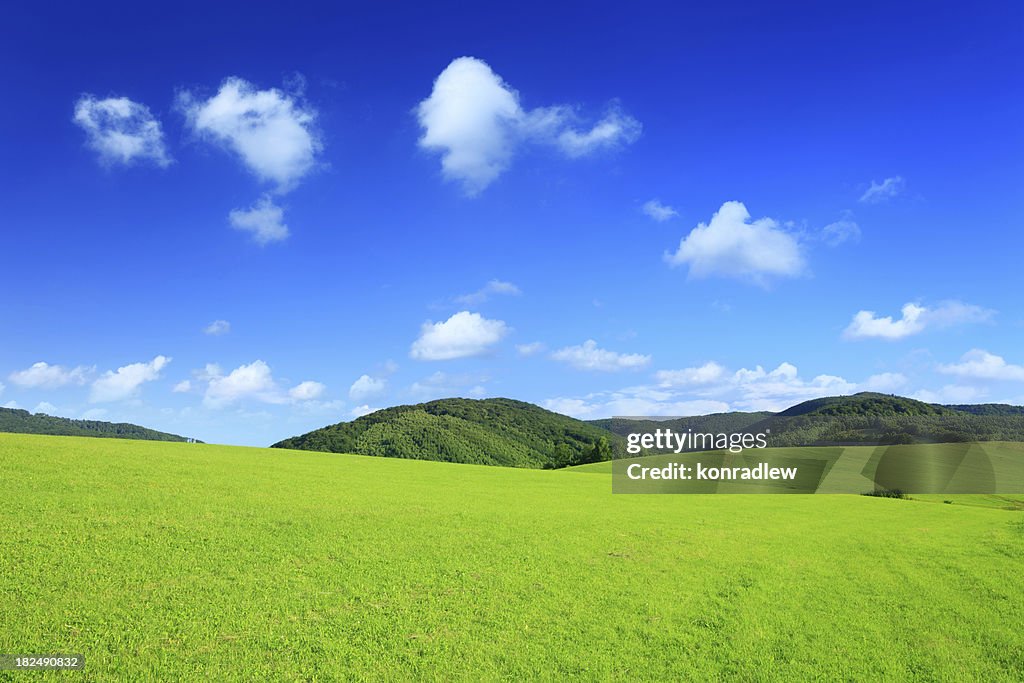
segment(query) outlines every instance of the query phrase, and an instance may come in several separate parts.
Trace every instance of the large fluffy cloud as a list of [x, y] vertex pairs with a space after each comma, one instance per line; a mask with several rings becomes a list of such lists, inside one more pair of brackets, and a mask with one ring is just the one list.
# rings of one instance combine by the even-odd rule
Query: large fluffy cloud
[[136, 161], [147, 160], [166, 168], [172, 161], [166, 150], [161, 126], [146, 106], [124, 97], [114, 97], [99, 99], [87, 93], [79, 99], [75, 106], [73, 121], [86, 132], [88, 146], [98, 153], [101, 162], [107, 164], [131, 164]]
[[749, 212], [742, 202], [730, 201], [723, 204], [707, 224], [701, 223], [682, 239], [675, 253], [666, 253], [665, 258], [671, 266], [688, 265], [690, 277], [700, 278], [720, 276], [751, 280], [760, 283], [773, 276], [796, 276], [803, 271], [805, 263], [800, 245], [794, 236], [784, 231], [774, 219], [764, 218], [751, 222]]
[[322, 145], [314, 126], [317, 112], [299, 102], [297, 97], [274, 88], [263, 90], [240, 78], [227, 78], [216, 94], [205, 101], [188, 92], [179, 96], [179, 104], [190, 126], [198, 135], [223, 145], [237, 154], [249, 169], [262, 180], [276, 183], [280, 191], [287, 191], [314, 167]]
[[551, 359], [564, 362], [577, 369], [591, 371], [613, 372], [623, 370], [633, 370], [642, 368], [649, 364], [652, 358], [648, 355], [621, 353], [599, 348], [595, 340], [587, 340], [582, 345], [570, 346], [554, 351], [551, 355]]
[[45, 388], [49, 389], [61, 387], [70, 384], [84, 384], [92, 369], [82, 366], [69, 369], [59, 365], [51, 365], [45, 362], [37, 362], [26, 369], [14, 372], [9, 375], [10, 381], [19, 386], [27, 388]]
[[232, 227], [238, 230], [249, 233], [254, 241], [261, 245], [265, 245], [273, 242], [286, 240], [290, 233], [288, 227], [284, 222], [282, 209], [273, 203], [269, 197], [264, 196], [248, 209], [234, 209], [229, 214], [229, 221]]
[[843, 336], [848, 339], [877, 338], [891, 340], [897, 340], [920, 333], [929, 328], [942, 328], [956, 325], [985, 322], [992, 318], [994, 311], [956, 301], [948, 301], [934, 307], [928, 307], [913, 303], [906, 303], [901, 310], [901, 318], [895, 319], [891, 316], [878, 316], [874, 311], [864, 310], [858, 312], [844, 331]]
[[123, 400], [134, 397], [138, 392], [142, 384], [160, 379], [160, 371], [171, 362], [170, 358], [160, 355], [148, 362], [139, 362], [120, 367], [115, 371], [108, 371], [94, 381], [91, 388], [90, 401], [95, 402], [109, 402]]
[[462, 311], [453, 315], [446, 321], [434, 323], [429, 321], [423, 324], [420, 336], [411, 346], [410, 355], [413, 359], [436, 361], [478, 356], [486, 352], [507, 334], [508, 329], [504, 321], [486, 319], [479, 314]]
[[483, 61], [470, 57], [461, 57], [452, 61], [436, 79], [430, 96], [418, 105], [416, 112], [423, 133], [419, 141], [421, 148], [441, 153], [442, 171], [447, 178], [461, 182], [466, 192], [471, 195], [479, 192], [496, 179], [509, 165], [517, 147], [526, 142], [540, 142], [553, 145], [572, 158], [635, 140], [640, 132], [640, 123], [614, 107], [590, 129], [580, 130], [575, 127], [575, 115], [570, 107], [560, 106], [524, 110], [517, 92], [513, 89]]

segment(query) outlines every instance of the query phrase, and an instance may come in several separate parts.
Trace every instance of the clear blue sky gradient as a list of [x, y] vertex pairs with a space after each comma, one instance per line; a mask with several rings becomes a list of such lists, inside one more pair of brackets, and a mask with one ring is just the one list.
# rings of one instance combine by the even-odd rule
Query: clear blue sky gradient
[[[517, 4], [506, 10], [470, 3], [290, 3], [263, 10], [252, 4], [97, 5], [8, 4], [0, 34], [0, 72], [6, 93], [0, 112], [0, 260], [5, 294], [0, 301], [0, 404], [142, 424], [216, 442], [260, 445], [352, 416], [353, 411], [450, 395], [508, 396], [599, 418], [617, 392], [663, 400], [656, 372], [720, 364], [724, 387], [674, 388], [670, 401], [713, 399], [742, 410], [757, 399], [726, 379], [741, 368], [797, 366], [801, 382], [832, 374], [859, 388], [882, 372], [904, 377], [896, 393], [947, 400], [1024, 402], [1024, 344], [1022, 195], [1024, 174], [1024, 6], [1018, 3], [811, 3]], [[415, 108], [447, 65], [460, 55], [482, 59], [514, 89], [526, 108], [566, 104], [591, 124], [614, 102], [644, 127], [635, 142], [574, 160], [541, 145], [522, 148], [502, 175], [474, 198], [442, 175], [438, 154], [422, 149]], [[318, 168], [278, 201], [292, 235], [262, 247], [228, 225], [228, 211], [249, 206], [267, 190], [236, 157], [195, 137], [174, 102], [179, 91], [212, 95], [227, 77], [238, 76], [265, 90], [295, 81], [305, 79], [304, 102], [315, 111], [324, 146]], [[760, 283], [720, 276], [693, 278], [663, 256], [730, 199], [743, 202], [754, 218], [772, 217], [802, 245], [807, 272]], [[162, 125], [173, 165], [102, 166], [71, 117], [81, 94], [128, 97], [147, 106]], [[215, 362], [226, 372], [259, 359], [268, 364], [282, 390], [310, 379], [328, 387], [316, 401], [271, 402], [248, 396], [226, 406], [205, 405], [198, 369]], [[505, 322], [511, 331], [483, 355], [443, 361], [414, 360], [409, 351], [425, 321], [442, 321], [462, 309]], [[933, 325], [900, 339], [847, 339], [842, 333], [861, 309], [897, 317], [906, 302], [937, 309], [951, 300], [986, 310], [985, 320]], [[163, 354], [174, 360], [122, 402], [90, 403], [90, 383], [104, 373]], [[579, 370], [550, 356], [592, 338], [604, 350], [652, 357], [644, 367], [613, 372]], [[88, 379], [54, 388], [20, 386], [10, 375], [39, 362], [94, 369]], [[1007, 369], [987, 376], [942, 372], [974, 348], [1004, 358]], [[522, 291], [468, 306], [454, 300], [496, 279], [513, 283]], [[833, 247], [820, 240], [821, 228], [843, 218], [857, 222], [862, 237]], [[902, 177], [903, 191], [878, 204], [858, 201], [871, 183]], [[365, 401], [349, 397], [349, 386], [363, 374], [386, 380], [387, 390]], [[655, 197], [679, 214], [659, 223], [641, 211]], [[217, 318], [230, 321], [231, 333], [211, 337], [202, 330]], [[515, 345], [542, 341], [546, 351], [521, 358]], [[766, 400], [794, 403], [783, 388]], [[191, 392], [171, 392], [185, 378], [195, 384]]]

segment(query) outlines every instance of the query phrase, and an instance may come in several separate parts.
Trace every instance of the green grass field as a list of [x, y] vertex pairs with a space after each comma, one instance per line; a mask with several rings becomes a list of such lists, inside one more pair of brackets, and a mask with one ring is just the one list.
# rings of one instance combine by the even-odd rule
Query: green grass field
[[[301, 452], [184, 444], [1, 434], [0, 456], [0, 652], [84, 652], [87, 680], [332, 680], [658, 679], [823, 680], [1022, 680], [1024, 669], [1024, 514], [991, 506], [833, 495], [740, 495], [613, 496], [607, 472], [525, 470]], [[0, 672], [13, 681], [27, 677], [19, 672]]]

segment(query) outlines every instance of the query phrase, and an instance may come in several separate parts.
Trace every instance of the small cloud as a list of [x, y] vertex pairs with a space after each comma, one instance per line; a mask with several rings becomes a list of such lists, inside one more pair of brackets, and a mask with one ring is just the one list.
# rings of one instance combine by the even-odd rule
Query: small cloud
[[939, 391], [922, 390], [913, 394], [911, 398], [929, 403], [950, 404], [958, 404], [976, 402], [984, 398], [986, 394], [985, 390], [975, 387], [951, 384], [943, 386]]
[[[18, 409], [21, 407], [16, 400], [10, 400], [3, 405], [4, 408], [13, 409]], [[2, 384], [0, 384], [0, 391], [2, 391]]]
[[859, 241], [861, 236], [861, 231], [859, 226], [853, 219], [845, 218], [827, 225], [822, 229], [821, 238], [828, 246], [834, 247], [848, 241], [853, 242]]
[[109, 165], [117, 164], [130, 165], [139, 160], [149, 160], [162, 168], [171, 165], [171, 159], [166, 150], [161, 126], [146, 106], [124, 97], [113, 97], [100, 100], [90, 94], [85, 94], [76, 103], [73, 121], [86, 132], [88, 146], [98, 153], [100, 162]]
[[783, 230], [775, 220], [766, 217], [750, 223], [750, 214], [741, 202], [730, 201], [723, 204], [707, 224], [701, 223], [682, 239], [675, 254], [666, 253], [665, 259], [671, 266], [688, 265], [691, 278], [718, 276], [749, 280], [762, 285], [770, 276], [793, 277], [803, 272], [805, 265], [801, 248], [796, 238]]
[[204, 101], [187, 92], [179, 95], [178, 104], [192, 130], [200, 137], [222, 145], [239, 156], [252, 173], [262, 180], [276, 183], [278, 192], [288, 191], [315, 167], [317, 156], [322, 149], [322, 142], [315, 129], [316, 111], [300, 102], [299, 97], [274, 88], [262, 90], [241, 78], [231, 77], [224, 81], [216, 95]]
[[720, 380], [725, 374], [725, 368], [714, 361], [710, 361], [698, 367], [687, 368], [680, 370], [663, 370], [656, 372], [655, 376], [661, 387], [674, 387], [709, 384]]
[[9, 378], [13, 383], [26, 388], [44, 388], [49, 389], [58, 388], [70, 384], [83, 385], [87, 380], [87, 375], [95, 370], [81, 365], [70, 370], [59, 365], [50, 365], [45, 362], [38, 362], [26, 369], [10, 373]]
[[36, 414], [43, 414], [53, 416], [57, 416], [59, 409], [51, 403], [44, 401], [39, 403], [38, 403], [32, 412]]
[[312, 381], [304, 381], [289, 390], [288, 394], [291, 399], [295, 401], [311, 401], [317, 399], [324, 394], [326, 390], [326, 386], [320, 382]]
[[353, 418], [357, 418], [362, 416], [367, 415], [376, 411], [376, 409], [372, 408], [368, 405], [364, 404], [356, 407], [351, 410], [350, 414]]
[[872, 180], [870, 187], [864, 192], [859, 201], [863, 203], [879, 203], [884, 202], [902, 193], [905, 188], [905, 181], [900, 175], [884, 179], [880, 184]]
[[489, 379], [485, 376], [471, 373], [459, 374], [453, 374], [437, 371], [431, 375], [413, 383], [409, 388], [408, 392], [414, 399], [422, 401], [445, 397], [458, 396], [468, 396], [472, 397], [486, 392], [483, 386]]
[[1004, 358], [980, 349], [973, 349], [962, 356], [959, 363], [947, 364], [940, 364], [938, 368], [939, 372], [974, 379], [1004, 380], [1011, 381], [1024, 381], [1024, 366], [1007, 363]]
[[221, 336], [230, 332], [231, 326], [229, 322], [225, 320], [215, 320], [204, 328], [204, 334], [212, 336]]
[[142, 384], [160, 379], [160, 372], [172, 359], [161, 355], [146, 363], [135, 363], [120, 367], [115, 371], [108, 371], [93, 382], [90, 395], [90, 402], [110, 402], [123, 400], [136, 396]]
[[665, 222], [679, 215], [677, 211], [672, 207], [661, 203], [658, 199], [653, 199], [644, 203], [641, 210], [649, 217], [658, 222]]
[[419, 360], [448, 360], [482, 355], [506, 336], [509, 330], [504, 321], [484, 319], [480, 314], [462, 311], [453, 315], [446, 321], [435, 323], [428, 321], [422, 325], [420, 337], [411, 345], [410, 357]]
[[178, 393], [186, 393], [192, 390], [192, 385], [190, 380], [183, 380], [174, 385], [171, 392]]
[[495, 279], [491, 279], [485, 286], [473, 293], [458, 296], [455, 300], [458, 303], [467, 306], [475, 306], [485, 302], [493, 295], [510, 295], [517, 296], [521, 294], [519, 287], [512, 283]]
[[534, 342], [516, 345], [516, 350], [519, 355], [523, 357], [528, 357], [536, 355], [543, 352], [546, 348], [546, 344], [539, 342]]
[[81, 415], [81, 419], [86, 420], [102, 420], [107, 416], [109, 411], [103, 408], [93, 408], [84, 411]]
[[642, 126], [637, 120], [614, 107], [589, 130], [581, 131], [571, 128], [562, 131], [557, 138], [558, 145], [565, 154], [572, 158], [582, 157], [604, 149], [611, 149], [637, 141], [642, 131]]
[[903, 374], [888, 372], [873, 375], [863, 382], [857, 390], [887, 393], [892, 393], [906, 386], [908, 380]]
[[632, 354], [625, 354], [598, 348], [595, 340], [587, 340], [582, 345], [565, 347], [550, 354], [553, 360], [564, 362], [579, 370], [610, 372], [639, 369], [649, 364], [651, 360], [650, 355]]
[[251, 233], [253, 240], [262, 246], [273, 242], [286, 240], [290, 233], [288, 227], [283, 221], [283, 209], [274, 204], [267, 195], [260, 199], [249, 209], [234, 209], [229, 214], [229, 221], [232, 227], [239, 230]]
[[896, 340], [921, 333], [930, 327], [941, 328], [958, 325], [988, 322], [994, 315], [994, 311], [956, 301], [947, 301], [934, 308], [930, 308], [914, 303], [907, 303], [901, 308], [901, 319], [895, 319], [891, 316], [879, 317], [874, 311], [862, 310], [855, 314], [851, 322], [844, 331], [843, 336], [848, 339], [878, 338], [892, 340]]
[[374, 378], [368, 375], [364, 374], [357, 379], [351, 386], [349, 390], [349, 396], [352, 401], [363, 401], [370, 398], [376, 398], [383, 394], [387, 388], [387, 379], [383, 378]]

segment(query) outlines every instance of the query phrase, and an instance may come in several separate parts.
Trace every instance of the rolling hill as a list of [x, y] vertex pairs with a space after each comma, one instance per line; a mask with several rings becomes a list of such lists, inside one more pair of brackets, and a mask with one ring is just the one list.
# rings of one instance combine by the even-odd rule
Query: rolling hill
[[22, 409], [0, 408], [0, 432], [49, 435], [98, 437], [178, 442], [189, 441], [186, 437], [154, 430], [128, 423], [114, 423], [91, 420], [77, 420], [52, 416], [41, 413], [34, 414]]
[[623, 438], [598, 426], [549, 411], [528, 403], [502, 398], [476, 400], [452, 398], [383, 409], [349, 422], [342, 422], [276, 443], [271, 447], [402, 458], [534, 468], [550, 468], [620, 457], [626, 453]]
[[[477, 400], [454, 398], [384, 409], [349, 422], [342, 422], [276, 443], [274, 448], [281, 448], [520, 467], [555, 468], [625, 456], [625, 437], [629, 434], [667, 428], [677, 432], [752, 433], [768, 432], [771, 447], [842, 445], [937, 443], [976, 441], [1024, 441], [1024, 408], [997, 404], [974, 406], [944, 406], [891, 395], [865, 392], [848, 396], [831, 397], [808, 400], [778, 413], [762, 412], [733, 412], [660, 420], [608, 419], [581, 421], [524, 402], [503, 398]], [[604, 438], [607, 447], [594, 447]]]

